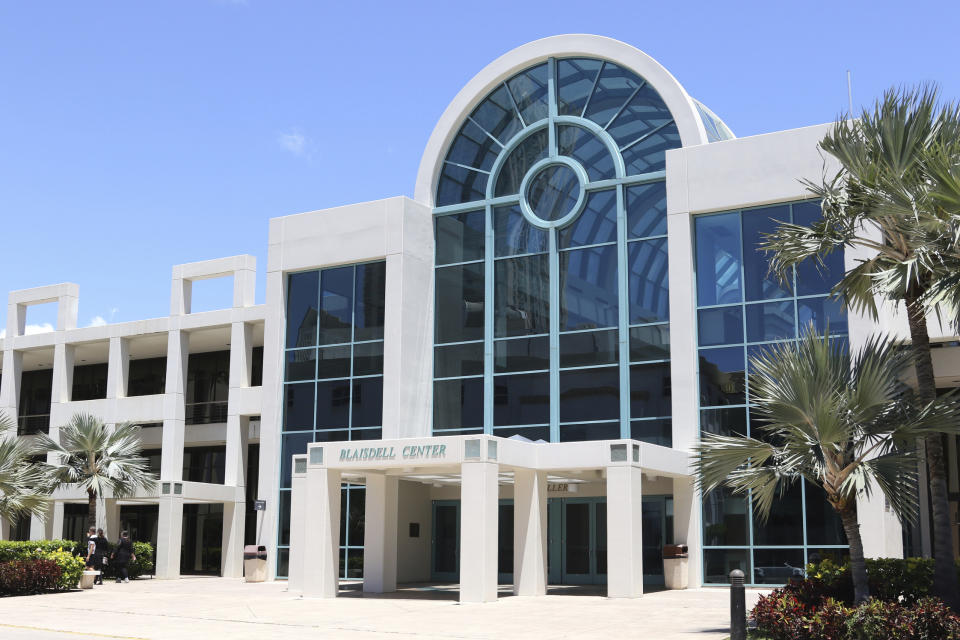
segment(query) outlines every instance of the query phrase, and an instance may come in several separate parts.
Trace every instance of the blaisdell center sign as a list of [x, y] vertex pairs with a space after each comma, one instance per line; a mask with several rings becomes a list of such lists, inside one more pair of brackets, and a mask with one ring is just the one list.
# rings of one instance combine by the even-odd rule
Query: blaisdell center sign
[[382, 461], [397, 460], [399, 451], [399, 459], [404, 460], [437, 459], [447, 457], [447, 444], [437, 445], [411, 445], [400, 447], [376, 447], [342, 448], [340, 452], [339, 461], [343, 462], [358, 461]]

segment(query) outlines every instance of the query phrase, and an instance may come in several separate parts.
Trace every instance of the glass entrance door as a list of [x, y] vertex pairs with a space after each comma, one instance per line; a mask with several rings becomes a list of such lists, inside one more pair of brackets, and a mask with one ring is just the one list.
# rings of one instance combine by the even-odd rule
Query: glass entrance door
[[455, 582], [459, 581], [460, 502], [458, 501], [433, 501], [432, 550], [432, 563], [431, 571], [433, 580]]

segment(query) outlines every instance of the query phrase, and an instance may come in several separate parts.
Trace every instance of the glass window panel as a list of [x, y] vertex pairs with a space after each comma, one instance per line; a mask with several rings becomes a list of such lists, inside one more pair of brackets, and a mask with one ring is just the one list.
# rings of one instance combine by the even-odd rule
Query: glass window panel
[[648, 184], [630, 187], [626, 188], [627, 225], [629, 238], [634, 238], [658, 235], [663, 235], [667, 234], [666, 195], [665, 182], [660, 181]]
[[346, 550], [346, 572], [343, 578], [350, 579], [359, 579], [363, 577], [364, 549], [351, 548]]
[[[845, 275], [844, 260], [844, 251], [840, 249], [833, 252], [823, 258], [825, 264], [821, 267], [813, 260], [807, 260], [796, 267], [797, 295], [812, 295], [829, 293], [833, 286]], [[819, 202], [803, 202], [793, 204], [794, 223], [803, 226], [808, 226], [821, 219], [822, 215]]]
[[469, 117], [487, 132], [496, 137], [501, 143], [506, 144], [515, 134], [521, 130], [522, 125], [505, 87], [501, 85], [486, 98]]
[[849, 547], [844, 548], [809, 548], [807, 551], [807, 563], [818, 563], [826, 559], [832, 560], [835, 564], [842, 565], [849, 561]]
[[785, 584], [795, 578], [804, 578], [804, 549], [754, 549], [753, 584]]
[[286, 384], [284, 390], [284, 431], [312, 429], [313, 425], [314, 399], [315, 385], [312, 381], [308, 383], [300, 383]]
[[747, 514], [748, 506], [745, 494], [736, 494], [725, 488], [718, 488], [703, 497], [704, 540], [704, 546], [725, 546], [746, 545], [748, 541], [748, 521]]
[[360, 341], [383, 339], [384, 333], [386, 269], [385, 262], [356, 265], [355, 286], [355, 296], [354, 335], [353, 340]]
[[634, 91], [643, 81], [634, 73], [607, 61], [602, 70], [594, 91], [587, 106], [585, 116], [602, 127], [606, 125], [617, 112], [631, 97]]
[[496, 186], [495, 195], [500, 196], [511, 195], [519, 193], [521, 183], [529, 168], [534, 164], [547, 156], [548, 148], [548, 133], [546, 129], [540, 129], [527, 137], [512, 151], [500, 168]]
[[436, 206], [443, 206], [481, 200], [485, 198], [488, 178], [488, 174], [444, 162], [438, 183]]
[[558, 245], [561, 249], [612, 242], [616, 242], [617, 232], [617, 202], [615, 189], [588, 193], [584, 210], [573, 223], [558, 231]]
[[560, 422], [576, 422], [619, 418], [619, 371], [617, 367], [602, 367], [582, 370], [571, 370], [561, 371], [559, 375], [560, 397], [559, 404]]
[[351, 348], [348, 344], [342, 346], [328, 347], [319, 349], [319, 360], [317, 370], [317, 375], [319, 379], [334, 378], [350, 377], [351, 356]]
[[484, 268], [483, 263], [436, 268], [435, 284], [436, 288], [435, 301], [435, 335], [437, 343], [477, 340], [483, 339], [484, 301]]
[[524, 122], [528, 125], [547, 117], [548, 105], [548, 66], [546, 62], [516, 75], [507, 82], [508, 87], [523, 118]]
[[656, 128], [664, 125], [672, 120], [671, 114], [654, 88], [648, 84], [644, 84], [625, 107], [607, 128], [607, 132], [613, 137], [620, 148], [651, 132]]
[[293, 273], [288, 276], [286, 343], [287, 348], [310, 346], [317, 345], [317, 311], [319, 284], [319, 272], [315, 271], [300, 273]]
[[700, 405], [704, 407], [711, 406], [718, 406], [745, 403], [745, 378], [744, 353], [742, 348], [738, 347], [714, 349], [701, 349], [699, 353]]
[[349, 430], [342, 429], [338, 430], [322, 430], [315, 432], [315, 442], [338, 442], [351, 440], [350, 434]]
[[809, 298], [797, 300], [799, 328], [801, 335], [808, 327], [812, 323], [818, 333], [822, 334], [829, 325], [830, 334], [844, 334], [848, 332], [848, 319], [843, 306], [840, 301], [829, 298]]
[[447, 436], [470, 435], [483, 434], [483, 427], [476, 427], [478, 428], [462, 429], [449, 429], [441, 430], [433, 429], [433, 435], [438, 436]]
[[696, 273], [698, 300], [699, 305], [704, 306], [733, 303], [742, 301], [741, 281], [740, 221], [738, 213], [702, 216], [695, 218], [696, 250]]
[[528, 370], [545, 370], [549, 368], [549, 340], [547, 336], [531, 338], [494, 341], [494, 371], [497, 373], [516, 372]]
[[320, 308], [319, 312], [320, 338], [320, 344], [327, 344], [346, 343], [351, 341], [353, 305], [354, 266], [335, 268], [321, 271]]
[[313, 442], [313, 432], [302, 432], [299, 433], [282, 434], [281, 478], [281, 488], [291, 488], [292, 456], [306, 454], [308, 444]]
[[353, 387], [351, 427], [363, 427], [380, 426], [383, 421], [383, 377], [373, 377], [353, 380]]
[[743, 329], [742, 310], [739, 306], [702, 309], [698, 310], [698, 340], [700, 346], [710, 346], [737, 343], [743, 343], [744, 339]]
[[628, 246], [630, 309], [630, 320], [631, 324], [664, 321], [669, 320], [669, 292], [667, 238], [631, 242]]
[[719, 409], [707, 409], [701, 410], [700, 427], [701, 433], [712, 433], [725, 436], [746, 436], [748, 432], [746, 408], [723, 408]]
[[532, 253], [541, 253], [548, 251], [548, 242], [547, 231], [533, 226], [525, 219], [518, 205], [494, 208], [493, 219], [495, 239], [495, 253], [496, 257]]
[[279, 528], [278, 545], [289, 545], [290, 541], [290, 514], [292, 491], [280, 491], [279, 496]]
[[497, 260], [494, 265], [495, 275], [494, 310], [494, 336], [499, 337], [547, 333], [549, 329], [549, 258], [546, 254]]
[[317, 389], [316, 428], [346, 428], [349, 424], [350, 380], [337, 380], [339, 381], [318, 382]]
[[564, 164], [552, 164], [537, 170], [529, 182], [526, 190], [525, 197], [532, 211], [539, 219], [547, 221], [555, 221], [564, 217], [574, 209], [580, 196], [581, 186], [579, 178], [572, 168]]
[[473, 375], [481, 375], [483, 371], [484, 346], [482, 342], [468, 344], [444, 346], [435, 348], [434, 357], [434, 377], [449, 377]]
[[383, 342], [376, 342], [372, 343], [355, 344], [353, 348], [353, 376], [383, 374]]
[[501, 146], [486, 134], [483, 129], [474, 122], [468, 119], [463, 125], [451, 145], [446, 158], [447, 161], [489, 171], [495, 161]]
[[313, 380], [316, 375], [316, 349], [299, 349], [286, 352], [286, 365], [284, 371], [286, 381]]
[[589, 180], [594, 181], [606, 179], [612, 179], [616, 177], [614, 161], [608, 148], [600, 139], [586, 129], [581, 127], [570, 125], [558, 125], [557, 132], [558, 154], [576, 159], [586, 169]]
[[780, 546], [798, 544], [803, 545], [803, 526], [802, 491], [799, 483], [794, 483], [783, 495], [777, 494], [774, 501], [768, 520], [762, 523], [755, 513], [753, 527], [753, 540], [755, 545], [767, 545]]
[[730, 549], [704, 549], [704, 582], [708, 584], [729, 584], [729, 573], [735, 569], [742, 571], [745, 576], [749, 576], [749, 569], [748, 550]]
[[610, 330], [572, 333], [559, 335], [559, 366], [562, 368], [616, 363], [618, 359], [618, 345], [617, 330]]
[[662, 128], [650, 133], [649, 136], [623, 150], [621, 154], [623, 158], [627, 175], [634, 175], [665, 170], [665, 150], [681, 147], [681, 142], [676, 123], [670, 123]]
[[792, 300], [779, 302], [747, 305], [746, 309], [747, 341], [752, 342], [788, 339], [793, 339], [796, 335], [794, 324], [794, 304]]
[[807, 543], [813, 545], [846, 545], [847, 541], [841, 520], [835, 509], [830, 505], [822, 488], [807, 481], [805, 491], [805, 502]]
[[667, 447], [672, 447], [672, 420], [668, 419], [658, 419], [656, 420], [633, 420], [630, 425], [631, 431], [631, 439]]
[[600, 423], [572, 424], [559, 425], [559, 434], [560, 442], [586, 441], [620, 439], [620, 426], [618, 422], [602, 422]]
[[659, 360], [670, 358], [670, 324], [661, 324], [630, 328], [629, 332], [630, 342], [630, 361]]
[[751, 301], [785, 297], [789, 295], [787, 288], [783, 286], [775, 275], [769, 272], [769, 261], [771, 256], [761, 249], [760, 245], [765, 241], [764, 235], [775, 232], [779, 222], [790, 222], [790, 210], [789, 205], [780, 205], [742, 212], [743, 242], [743, 263], [746, 300]]
[[349, 500], [343, 502], [344, 507], [348, 508], [346, 533], [347, 537], [343, 542], [345, 546], [362, 546], [364, 537], [365, 493], [365, 488], [358, 486], [351, 486], [345, 491], [349, 496]]
[[437, 265], [482, 260], [484, 256], [484, 241], [485, 235], [484, 226], [485, 214], [483, 210], [464, 213], [439, 216], [434, 217], [436, 247], [435, 252]]
[[617, 246], [604, 246], [592, 248], [565, 251], [560, 254], [560, 330], [573, 330], [616, 326], [618, 321], [617, 269]]
[[549, 374], [535, 374], [509, 375], [496, 376], [493, 381], [494, 395], [494, 426], [509, 425], [540, 424], [549, 422], [549, 399], [550, 395]]
[[493, 435], [505, 438], [512, 438], [518, 436], [534, 442], [541, 441], [546, 442], [550, 441], [549, 426], [539, 426], [537, 427], [508, 427], [494, 428]]
[[278, 548], [277, 551], [278, 557], [276, 574], [278, 578], [283, 578], [288, 576], [289, 568], [289, 555], [290, 551], [289, 548]]
[[434, 381], [434, 419], [433, 424], [434, 430], [444, 429], [477, 428], [483, 428], [483, 378], [471, 378], [469, 379]]
[[360, 429], [351, 429], [349, 438], [351, 441], [364, 440], [373, 440], [382, 439], [382, 428], [362, 428]]
[[651, 363], [630, 366], [630, 401], [632, 418], [672, 416], [670, 367], [669, 363]]
[[576, 58], [558, 60], [557, 65], [558, 89], [558, 114], [563, 115], [571, 115], [580, 116], [588, 98], [593, 90], [594, 82], [602, 64], [601, 60]]

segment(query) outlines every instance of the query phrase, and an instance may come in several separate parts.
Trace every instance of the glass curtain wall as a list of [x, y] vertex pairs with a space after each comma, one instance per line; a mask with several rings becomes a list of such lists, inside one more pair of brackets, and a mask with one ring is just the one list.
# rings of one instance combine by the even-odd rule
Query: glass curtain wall
[[[808, 201], [695, 217], [695, 254], [698, 310], [697, 320], [700, 432], [763, 437], [752, 414], [748, 359], [773, 343], [794, 341], [809, 324], [822, 333], [828, 325], [830, 333], [846, 344], [847, 318], [840, 303], [827, 297], [831, 288], [843, 274], [843, 252], [832, 253], [823, 269], [806, 262], [794, 270], [789, 288], [769, 273], [767, 255], [758, 248], [765, 234], [773, 232], [779, 220], [807, 226], [821, 216], [818, 202]], [[719, 489], [703, 497], [704, 582], [727, 584], [729, 571], [739, 567], [753, 584], [781, 584], [802, 573], [805, 564], [820, 555], [844, 556], [846, 543], [841, 524], [819, 487], [804, 482], [796, 484], [775, 503], [768, 521], [762, 524], [753, 516], [750, 497]]]
[[672, 444], [665, 185], [665, 150], [681, 146], [678, 130], [669, 111], [653, 87], [631, 71], [604, 60], [552, 59], [519, 73], [494, 89], [466, 119], [449, 149], [438, 183], [435, 214], [435, 329], [433, 433], [439, 435], [486, 433], [506, 437], [519, 434], [531, 440], [560, 441], [635, 438], [666, 446]]
[[[386, 265], [382, 261], [292, 274], [288, 277], [286, 341], [284, 374], [282, 443], [281, 447], [277, 577], [286, 577], [288, 570], [290, 530], [291, 456], [306, 453], [307, 444], [314, 442], [378, 439], [382, 436], [383, 358]], [[341, 578], [362, 577], [363, 513], [364, 498], [363, 487], [344, 485], [342, 501], [341, 554]]]

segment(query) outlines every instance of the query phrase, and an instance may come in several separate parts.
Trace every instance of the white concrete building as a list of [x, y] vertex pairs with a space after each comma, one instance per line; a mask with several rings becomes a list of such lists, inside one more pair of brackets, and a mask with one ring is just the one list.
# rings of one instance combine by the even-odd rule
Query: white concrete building
[[[779, 220], [810, 222], [820, 214], [799, 179], [817, 179], [824, 167], [817, 146], [828, 124], [739, 139], [652, 58], [626, 44], [597, 36], [567, 35], [532, 42], [503, 55], [477, 74], [450, 103], [427, 142], [412, 199], [400, 197], [272, 219], [269, 227], [266, 304], [253, 304], [255, 260], [242, 256], [174, 267], [169, 318], [76, 329], [77, 286], [68, 284], [10, 293], [0, 407], [18, 416], [22, 430], [51, 429], [79, 410], [144, 424], [144, 446], [157, 453], [161, 483], [158, 494], [104, 502], [108, 530], [123, 526], [158, 543], [158, 577], [203, 570], [238, 577], [243, 542], [267, 544], [271, 574], [310, 596], [333, 597], [340, 579], [362, 579], [365, 592], [392, 591], [398, 582], [459, 581], [462, 601], [493, 601], [498, 583], [511, 583], [518, 595], [544, 594], [548, 584], [605, 584], [611, 597], [639, 597], [645, 584], [664, 583], [663, 545], [689, 545], [688, 584], [724, 583], [729, 570], [740, 567], [754, 584], [781, 584], [816, 554], [843, 554], [843, 530], [815, 486], [798, 486], [779, 501], [768, 525], [754, 523], [746, 497], [696, 494], [687, 454], [702, 430], [748, 433], [750, 425], [746, 361], [762, 345], [794, 338], [809, 321], [856, 345], [878, 326], [846, 313], [826, 296], [832, 283], [858, 256], [838, 256], [826, 273], [798, 267], [792, 290], [770, 279], [756, 241]], [[881, 499], [861, 505], [865, 546], [872, 556], [930, 553], [926, 521], [906, 536]], [[79, 494], [62, 492], [47, 522], [4, 523], [3, 536], [69, 536]], [[190, 314], [191, 283], [200, 278], [234, 277], [233, 309]], [[960, 385], [957, 336], [941, 329], [934, 363], [941, 387]], [[56, 332], [23, 336], [25, 306], [53, 300], [60, 305]], [[952, 507], [960, 496], [955, 438], [949, 438]], [[892, 309], [880, 329], [906, 333], [903, 319]], [[251, 510], [256, 497], [266, 502], [266, 511]]]

